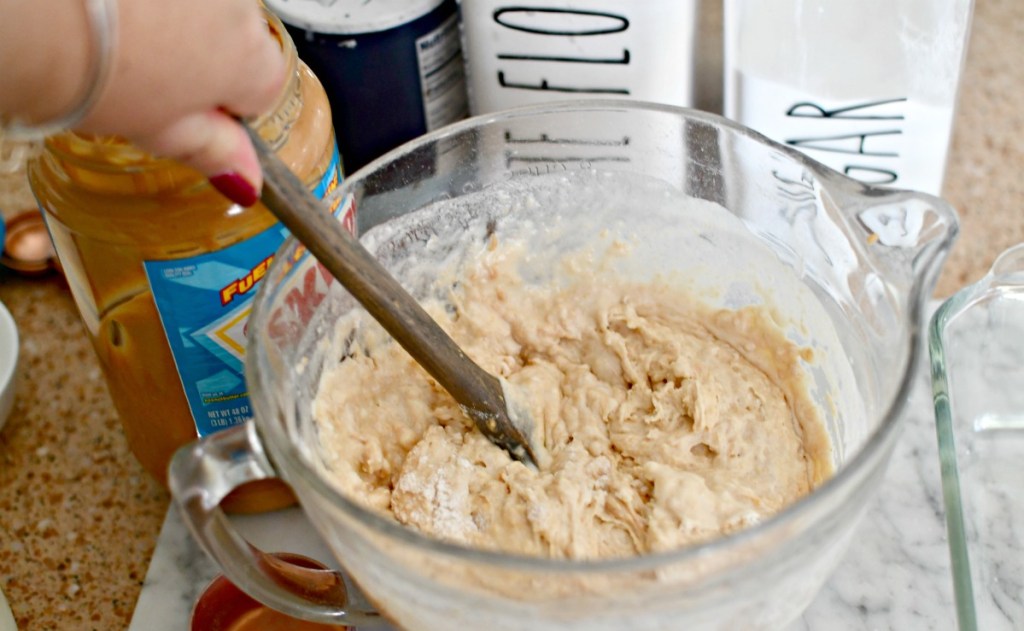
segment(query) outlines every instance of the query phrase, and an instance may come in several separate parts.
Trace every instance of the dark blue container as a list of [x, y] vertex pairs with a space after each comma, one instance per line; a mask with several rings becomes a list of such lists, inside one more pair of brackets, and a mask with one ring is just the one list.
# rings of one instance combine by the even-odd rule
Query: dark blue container
[[330, 101], [335, 129], [345, 171], [350, 173], [391, 149], [426, 132], [466, 117], [468, 109], [456, 0], [266, 0], [266, 4], [285, 23], [301, 58], [321, 81]]

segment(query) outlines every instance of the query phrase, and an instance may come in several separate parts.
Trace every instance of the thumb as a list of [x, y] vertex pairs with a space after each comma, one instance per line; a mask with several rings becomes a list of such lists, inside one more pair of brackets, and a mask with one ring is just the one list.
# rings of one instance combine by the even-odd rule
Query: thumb
[[219, 111], [211, 111], [187, 116], [166, 127], [158, 133], [136, 140], [137, 144], [144, 149], [158, 155], [174, 159], [197, 169], [209, 178], [211, 184], [232, 201], [243, 206], [251, 206], [257, 202], [262, 184], [262, 175], [254, 149], [245, 131], [231, 116]]

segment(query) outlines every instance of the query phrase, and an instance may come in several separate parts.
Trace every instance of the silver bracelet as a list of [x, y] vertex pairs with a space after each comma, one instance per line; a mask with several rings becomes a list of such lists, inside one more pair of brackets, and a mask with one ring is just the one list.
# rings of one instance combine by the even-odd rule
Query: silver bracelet
[[102, 95], [111, 73], [117, 37], [117, 0], [83, 0], [89, 24], [93, 51], [90, 72], [90, 80], [86, 85], [84, 95], [72, 110], [56, 119], [38, 124], [28, 125], [15, 119], [7, 120], [0, 119], [0, 142], [5, 134], [14, 140], [26, 140], [39, 139], [74, 127], [84, 119]]

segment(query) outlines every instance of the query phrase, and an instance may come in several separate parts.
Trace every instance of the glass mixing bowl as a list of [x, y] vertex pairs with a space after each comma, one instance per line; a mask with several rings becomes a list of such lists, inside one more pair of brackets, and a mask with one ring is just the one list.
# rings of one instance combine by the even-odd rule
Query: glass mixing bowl
[[[538, 106], [474, 118], [409, 143], [355, 173], [338, 190], [342, 216], [353, 217], [356, 232], [417, 298], [431, 292], [430, 266], [407, 264], [446, 236], [487, 222], [530, 230], [536, 253], [568, 250], [611, 233], [643, 245], [623, 271], [640, 277], [671, 273], [712, 304], [735, 308], [750, 304], [771, 304], [787, 336], [814, 351], [806, 369], [808, 381], [832, 443], [836, 474], [809, 495], [773, 517], [738, 533], [682, 549], [616, 560], [580, 561], [531, 558], [469, 548], [429, 538], [370, 510], [339, 492], [322, 472], [311, 408], [336, 320], [358, 306], [293, 240], [280, 249], [260, 291], [248, 330], [247, 374], [256, 414], [253, 422], [206, 438], [176, 455], [171, 471], [172, 491], [196, 537], [234, 583], [259, 600], [292, 615], [327, 622], [358, 624], [377, 612], [358, 610], [325, 586], [331, 578], [273, 563], [239, 537], [216, 506], [230, 489], [253, 478], [281, 477], [293, 487], [306, 514], [351, 577], [390, 620], [407, 629], [774, 629], [800, 615], [838, 563], [868, 502], [878, 490], [901, 426], [900, 419], [918, 352], [922, 307], [957, 230], [956, 214], [942, 201], [929, 195], [866, 187], [720, 116], [654, 104], [588, 101]], [[708, 202], [654, 211], [646, 202], [651, 188]], [[442, 221], [409, 214], [437, 202], [453, 207]]]

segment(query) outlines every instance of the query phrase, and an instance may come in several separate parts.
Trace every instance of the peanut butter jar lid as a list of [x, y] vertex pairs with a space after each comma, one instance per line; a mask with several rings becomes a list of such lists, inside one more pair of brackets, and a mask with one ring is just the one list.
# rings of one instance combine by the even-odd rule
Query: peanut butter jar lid
[[57, 268], [55, 251], [42, 215], [38, 210], [28, 210], [12, 216], [5, 223], [6, 234], [3, 235], [3, 247], [0, 263], [17, 272], [28, 275], [40, 275]]
[[[291, 631], [334, 631], [347, 629], [348, 627], [320, 624], [291, 617], [268, 607], [249, 596], [231, 582], [224, 575], [220, 575], [212, 581], [196, 601], [192, 614], [190, 627], [191, 631], [264, 631], [280, 629], [287, 629]], [[327, 569], [324, 565], [312, 559], [296, 554], [278, 553], [274, 555], [293, 563], [317, 569]]]

